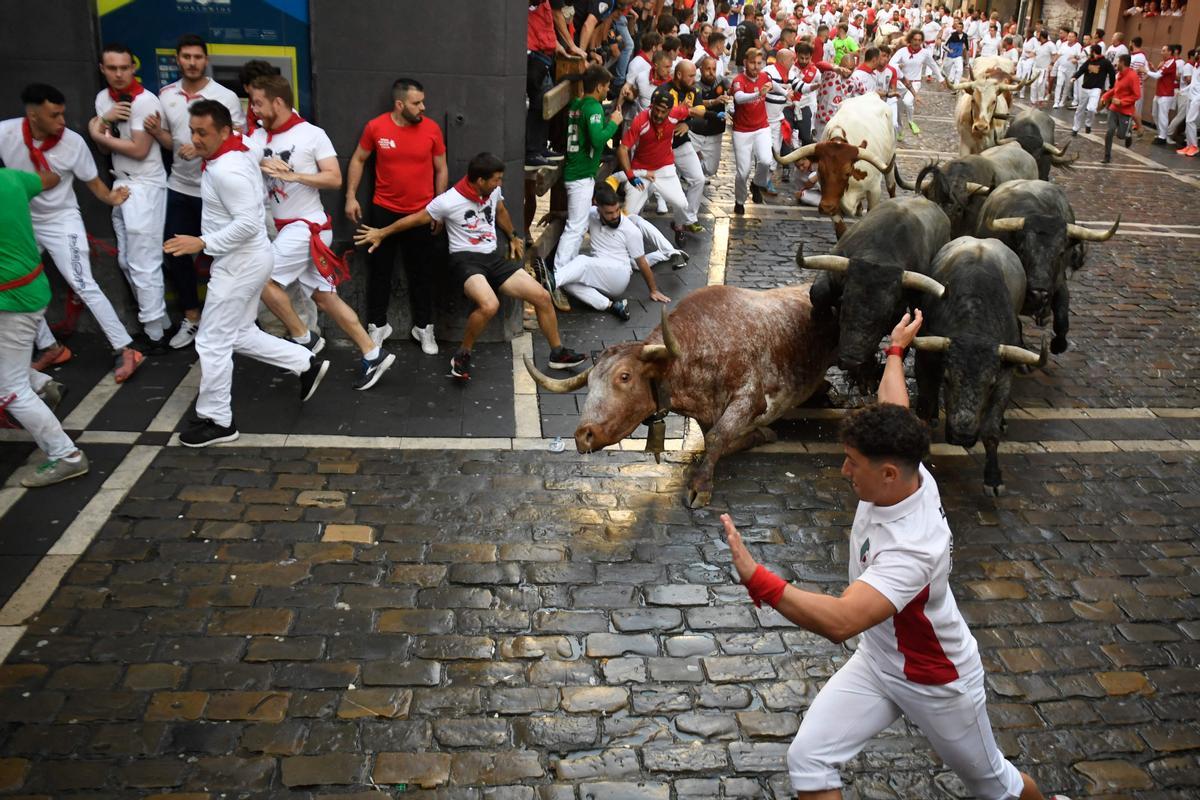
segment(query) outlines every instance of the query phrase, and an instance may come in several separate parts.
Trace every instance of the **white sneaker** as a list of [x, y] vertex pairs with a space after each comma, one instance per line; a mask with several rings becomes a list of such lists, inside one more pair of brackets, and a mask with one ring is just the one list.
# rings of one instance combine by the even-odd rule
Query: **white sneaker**
[[390, 338], [393, 332], [392, 326], [386, 323], [382, 326], [377, 326], [373, 323], [368, 325], [367, 332], [373, 343], [377, 346], [381, 346], [386, 339]]
[[416, 341], [420, 343], [423, 353], [427, 355], [438, 355], [438, 348], [435, 337], [433, 323], [422, 328], [414, 326], [411, 330], [411, 335]]
[[662, 214], [666, 214], [669, 210], [667, 202], [660, 194], [657, 199], [657, 213]]
[[173, 349], [182, 349], [192, 344], [195, 339], [198, 329], [200, 323], [184, 318], [181, 322], [178, 330], [174, 336], [169, 340], [169, 346]]

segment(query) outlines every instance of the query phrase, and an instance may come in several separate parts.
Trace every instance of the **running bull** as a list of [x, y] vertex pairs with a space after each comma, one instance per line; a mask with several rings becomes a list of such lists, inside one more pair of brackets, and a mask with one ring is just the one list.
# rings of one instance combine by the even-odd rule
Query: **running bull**
[[1026, 109], [1015, 115], [1010, 122], [1004, 137], [998, 140], [997, 145], [1016, 141], [1028, 153], [1035, 158], [1038, 164], [1038, 177], [1043, 180], [1049, 180], [1051, 166], [1067, 168], [1076, 160], [1077, 156], [1065, 157], [1067, 146], [1059, 148], [1055, 145], [1055, 126], [1053, 118], [1043, 111], [1036, 109]]
[[943, 393], [946, 415], [945, 438], [948, 443], [970, 449], [982, 438], [986, 453], [983, 484], [996, 496], [1004, 490], [998, 459], [998, 449], [1015, 366], [1045, 366], [1048, 355], [1044, 341], [1040, 354], [1025, 349], [1017, 313], [1025, 298], [1026, 276], [1019, 257], [999, 240], [962, 236], [945, 245], [934, 259], [932, 276], [946, 287], [945, 296], [927, 308], [925, 330], [929, 334], [915, 338], [918, 392], [917, 413], [927, 421], [936, 421]]
[[1093, 230], [1075, 224], [1075, 217], [1063, 189], [1056, 184], [1038, 180], [1019, 180], [1006, 183], [991, 192], [981, 209], [977, 237], [997, 237], [1018, 255], [1026, 273], [1026, 291], [1021, 313], [1032, 316], [1042, 326], [1052, 313], [1054, 335], [1050, 351], [1058, 355], [1068, 349], [1069, 313], [1068, 274], [1084, 264], [1084, 243], [1106, 241], [1114, 236], [1120, 224], [1120, 215], [1107, 231]]
[[580, 453], [594, 452], [628, 437], [642, 423], [670, 411], [696, 420], [704, 434], [705, 454], [690, 476], [686, 505], [695, 508], [706, 506], [711, 500], [715, 464], [725, 455], [774, 440], [774, 434], [767, 426], [825, 386], [824, 375], [836, 358], [837, 329], [831, 318], [813, 315], [808, 284], [758, 291], [726, 286], [703, 287], [682, 300], [669, 316], [664, 308], [662, 323], [641, 342], [618, 343], [605, 349], [586, 372], [564, 379], [552, 379], [539, 372], [527, 356], [525, 366], [538, 385], [552, 392], [570, 392], [587, 386], [588, 392], [574, 440]]
[[880, 339], [889, 332], [908, 306], [920, 307], [927, 298], [939, 296], [944, 288], [927, 274], [934, 256], [950, 238], [950, 223], [942, 209], [924, 197], [904, 197], [885, 201], [869, 213], [838, 241], [830, 255], [803, 256], [802, 250], [797, 252], [797, 262], [800, 267], [825, 271], [814, 282], [811, 295], [814, 308], [820, 313], [832, 314], [837, 308], [839, 353], [838, 364], [860, 388], [873, 381], [877, 370]]

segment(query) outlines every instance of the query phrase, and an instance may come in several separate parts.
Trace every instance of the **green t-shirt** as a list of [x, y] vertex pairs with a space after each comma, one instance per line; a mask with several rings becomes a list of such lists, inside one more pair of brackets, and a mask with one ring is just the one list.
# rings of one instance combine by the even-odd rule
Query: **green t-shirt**
[[[33, 173], [0, 167], [0, 285], [26, 276], [41, 262], [40, 251], [35, 241], [28, 202], [42, 191], [41, 179]], [[42, 310], [50, 303], [51, 293], [48, 279], [42, 274], [26, 285], [0, 292], [0, 311], [28, 313]]]
[[846, 53], [853, 53], [858, 51], [859, 47], [856, 41], [849, 37], [844, 38], [835, 38], [833, 42], [835, 49], [834, 64], [839, 64]]
[[618, 130], [618, 124], [606, 119], [602, 105], [597, 99], [586, 95], [572, 100], [568, 107], [567, 147], [564, 180], [570, 181], [594, 178], [597, 174], [604, 147]]

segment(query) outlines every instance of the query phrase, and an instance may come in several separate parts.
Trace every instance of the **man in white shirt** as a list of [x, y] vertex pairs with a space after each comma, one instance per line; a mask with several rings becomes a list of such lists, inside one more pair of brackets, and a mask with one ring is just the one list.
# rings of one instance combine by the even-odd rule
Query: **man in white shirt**
[[[94, 159], [83, 137], [65, 126], [65, 98], [59, 90], [46, 84], [32, 84], [24, 89], [21, 96], [26, 116], [0, 122], [0, 159], [10, 168], [39, 173], [52, 172], [61, 178], [57, 184], [34, 197], [29, 208], [37, 246], [48, 252], [63, 278], [93, 315], [109, 343], [116, 361], [114, 375], [116, 382], [125, 382], [143, 362], [143, 354], [130, 347], [132, 340], [110, 302], [93, 277], [89, 256], [88, 239], [73, 186], [74, 178], [84, 182], [95, 197], [105, 204], [115, 207], [125, 202], [131, 192], [128, 187], [110, 189], [99, 177]], [[43, 316], [38, 327], [35, 345], [42, 353], [33, 366], [38, 370], [71, 358], [70, 350], [56, 341]]]
[[1083, 51], [1074, 31], [1068, 31], [1065, 40], [1059, 43], [1055, 66], [1057, 73], [1054, 108], [1061, 108], [1068, 103], [1074, 84], [1073, 76], [1083, 59], [1082, 55]]
[[765, 98], [768, 125], [770, 129], [771, 141], [774, 152], [782, 153], [781, 127], [784, 116], [784, 110], [793, 95], [798, 93], [801, 87], [800, 73], [795, 64], [795, 53], [791, 50], [782, 50], [776, 53], [776, 61], [763, 69], [764, 73], [770, 81], [770, 88]]
[[1038, 32], [1037, 39], [1037, 45], [1034, 51], [1033, 66], [1035, 77], [1031, 90], [1031, 101], [1035, 107], [1044, 107], [1047, 101], [1047, 91], [1050, 69], [1057, 49], [1055, 44], [1049, 41], [1048, 33], [1043, 30]]
[[[444, 224], [449, 239], [449, 268], [453, 277], [463, 288], [463, 294], [476, 305], [467, 320], [462, 343], [451, 360], [451, 377], [470, 378], [471, 352], [476, 339], [500, 308], [497, 292], [533, 304], [541, 330], [551, 347], [549, 366], [554, 369], [570, 369], [584, 362], [586, 357], [564, 346], [560, 338], [555, 310], [549, 291], [520, 267], [524, 252], [524, 240], [515, 230], [500, 189], [504, 175], [504, 162], [491, 153], [483, 152], [472, 158], [464, 176], [449, 190], [439, 195], [423, 210], [399, 219], [385, 228], [359, 227], [354, 242], [374, 250], [386, 236], [437, 221]], [[502, 247], [497, 231], [508, 239], [507, 247]]]
[[[589, 210], [588, 227], [592, 254], [579, 254], [569, 261], [555, 266], [554, 282], [557, 287], [595, 310], [608, 311], [624, 321], [630, 319], [627, 300], [620, 297], [628, 287], [631, 275], [631, 262], [636, 265], [646, 283], [653, 301], [669, 303], [671, 299], [658, 291], [637, 217], [623, 215], [618, 197], [610, 185], [603, 183], [597, 187], [594, 197], [595, 205]], [[669, 248], [655, 252], [655, 263], [668, 260], [675, 252]]]
[[[1020, 48], [1020, 57], [1017, 64], [1016, 78], [1021, 82], [1032, 76], [1035, 68], [1035, 62], [1036, 52], [1039, 45], [1037, 36], [1027, 36], [1023, 41]], [[1020, 89], [1019, 97], [1029, 97], [1031, 90], [1029, 85], [1025, 85]]]
[[928, 70], [938, 77], [943, 83], [947, 83], [940, 67], [933, 59], [932, 51], [924, 47], [924, 36], [920, 30], [910, 30], [906, 38], [907, 46], [898, 48], [891, 58], [889, 63], [898, 70], [899, 76], [910, 93], [904, 96], [903, 101], [909, 116], [909, 126], [914, 134], [919, 134], [920, 130], [913, 118], [914, 104], [921, 85], [922, 74]]
[[[1168, 138], [1175, 138], [1183, 131], [1192, 103], [1191, 96], [1192, 86], [1200, 77], [1197, 68], [1197, 49], [1188, 52], [1188, 61], [1180, 60], [1178, 64], [1178, 74], [1179, 88], [1176, 98], [1176, 109], [1168, 128]], [[1176, 152], [1184, 156], [1188, 148], [1187, 144]]]
[[849, 540], [849, 586], [839, 597], [805, 590], [787, 583], [753, 559], [728, 514], [721, 515], [734, 569], [756, 606], [766, 602], [794, 624], [837, 643], [861, 635], [853, 656], [826, 682], [808, 708], [786, 758], [792, 785], [799, 798], [841, 799], [839, 767], [857, 755], [872, 737], [904, 716], [920, 728], [943, 762], [957, 773], [971, 797], [1044, 800], [1035, 782], [1005, 759], [994, 738], [987, 711], [984, 671], [977, 645], [955, 601], [950, 585], [952, 538], [935, 480], [922, 463], [929, 453], [929, 429], [910, 411], [902, 358], [921, 323], [920, 311], [913, 322], [907, 313], [892, 332], [877, 403], [856, 411], [842, 424], [841, 437], [845, 457], [842, 469], [859, 500]]
[[1120, 55], [1129, 55], [1129, 50], [1124, 41], [1124, 35], [1121, 31], [1113, 34], [1112, 44], [1105, 51], [1105, 57], [1109, 59], [1115, 66]]
[[[133, 290], [138, 306], [138, 316], [153, 351], [166, 349], [164, 334], [169, 324], [165, 302], [162, 269], [162, 239], [166, 208], [166, 174], [160, 149], [146, 127], [161, 122], [162, 107], [157, 97], [146, 90], [135, 77], [132, 52], [123, 44], [108, 44], [102, 49], [100, 69], [109, 87], [97, 94], [95, 104], [96, 116], [88, 123], [89, 134], [102, 153], [110, 154], [116, 179], [113, 188], [129, 188], [129, 199], [113, 209], [112, 218], [118, 249], [118, 261]], [[128, 348], [122, 352], [124, 361], [133, 358]]]
[[[216, 99], [229, 109], [236, 130], [245, 129], [245, 117], [238, 96], [207, 75], [208, 55], [206, 42], [196, 34], [185, 34], [176, 44], [176, 60], [181, 77], [163, 88], [158, 95], [164, 112], [161, 120], [147, 119], [146, 130], [165, 148], [173, 152], [172, 169], [167, 181], [167, 202], [164, 241], [178, 234], [199, 235], [201, 215], [200, 186], [201, 161], [191, 143], [189, 105], [197, 99]], [[176, 292], [178, 306], [184, 317], [169, 344], [174, 349], [181, 349], [192, 343], [198, 330], [200, 307], [194, 258], [188, 256], [164, 258], [164, 269]]]
[[179, 439], [184, 446], [199, 447], [236, 440], [239, 435], [232, 414], [231, 398], [234, 352], [299, 374], [301, 402], [310, 399], [329, 368], [329, 362], [317, 359], [305, 346], [268, 334], [256, 325], [259, 297], [272, 272], [273, 254], [267, 235], [259, 160], [260, 154], [251, 150], [235, 130], [228, 108], [218, 100], [196, 100], [189, 108], [193, 147], [204, 161], [201, 180], [203, 211], [200, 237], [178, 234], [161, 245], [171, 255], [191, 255], [203, 251], [213, 257], [204, 311], [194, 345], [201, 365], [201, 380], [196, 403], [196, 417]]
[[1192, 50], [1192, 67], [1191, 78], [1184, 90], [1188, 103], [1185, 121], [1185, 130], [1186, 144], [1184, 148], [1176, 151], [1179, 155], [1195, 157], [1200, 153], [1200, 144], [1197, 137], [1197, 126], [1200, 119], [1200, 50]]
[[1130, 66], [1140, 78], [1142, 90], [1141, 94], [1135, 102], [1135, 112], [1133, 118], [1133, 131], [1141, 131], [1141, 122], [1145, 96], [1146, 96], [1145, 85], [1146, 74], [1150, 68], [1148, 56], [1142, 48], [1142, 37], [1136, 36], [1131, 39], [1132, 47], [1130, 53]]
[[293, 109], [294, 98], [290, 84], [280, 75], [257, 77], [250, 88], [251, 106], [263, 126], [251, 136], [251, 147], [262, 154], [261, 166], [266, 182], [266, 204], [276, 235], [272, 243], [274, 267], [263, 293], [263, 302], [284, 324], [292, 340], [316, 353], [323, 349], [324, 339], [310, 331], [293, 309], [285, 288], [295, 282], [311, 297], [318, 308], [334, 321], [362, 352], [358, 376], [353, 385], [357, 391], [372, 388], [395, 360], [395, 355], [383, 350], [368, 334], [355, 313], [338, 295], [336, 285], [349, 277], [347, 266], [328, 249], [332, 239], [332, 222], [321, 201], [320, 190], [340, 189], [342, 181], [336, 152], [325, 131], [301, 118]]

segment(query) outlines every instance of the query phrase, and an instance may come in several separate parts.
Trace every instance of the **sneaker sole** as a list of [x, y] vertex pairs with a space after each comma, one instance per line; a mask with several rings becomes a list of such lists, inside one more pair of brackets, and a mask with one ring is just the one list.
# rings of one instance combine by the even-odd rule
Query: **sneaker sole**
[[326, 345], [326, 341], [323, 337], [319, 337], [316, 343], [310, 351], [314, 356], [322, 352]]
[[310, 387], [308, 392], [302, 397], [302, 402], [306, 402], [312, 397], [324, 378], [329, 368], [329, 361], [322, 361], [318, 374]]
[[41, 488], [54, 485], [76, 478], [81, 477], [88, 474], [90, 470], [90, 465], [83, 470], [46, 483], [30, 482], [22, 481], [20, 485], [24, 488]]
[[194, 335], [185, 342], [177, 344], [173, 341], [169, 343], [170, 349], [175, 350], [180, 350], [188, 347], [192, 345], [196, 339]]
[[372, 388], [394, 362], [397, 357], [393, 354], [389, 354], [384, 360], [376, 369], [368, 381], [361, 386], [355, 386], [355, 390], [363, 391]]
[[185, 447], [196, 448], [202, 448], [212, 445], [236, 441], [240, 436], [239, 432], [235, 430], [230, 434], [202, 442], [194, 443], [190, 443], [180, 438], [179, 443]]

